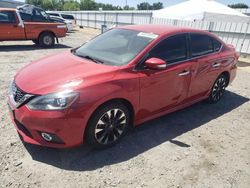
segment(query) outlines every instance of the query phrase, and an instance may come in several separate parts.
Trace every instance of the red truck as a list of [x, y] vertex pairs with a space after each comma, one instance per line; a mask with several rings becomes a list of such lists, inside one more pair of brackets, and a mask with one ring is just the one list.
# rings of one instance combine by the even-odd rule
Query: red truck
[[44, 21], [46, 17], [46, 11], [39, 11], [35, 10], [34, 15], [36, 16], [29, 16], [29, 14], [23, 13], [16, 9], [4, 8], [0, 8], [0, 41], [24, 40], [32, 40], [34, 43], [43, 47], [52, 47], [55, 43], [55, 38], [58, 43], [58, 38], [65, 37], [67, 30], [66, 25], [62, 23], [50, 22], [48, 18], [47, 21]]

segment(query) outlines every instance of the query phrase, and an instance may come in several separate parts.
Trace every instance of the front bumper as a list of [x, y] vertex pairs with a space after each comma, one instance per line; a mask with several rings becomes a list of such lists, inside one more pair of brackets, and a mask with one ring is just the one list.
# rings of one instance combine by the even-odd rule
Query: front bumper
[[[18, 108], [13, 104], [11, 99], [9, 96], [8, 104], [12, 121], [17, 131], [23, 140], [24, 142], [32, 144], [50, 147], [59, 148], [67, 148], [77, 146], [82, 144], [83, 142], [85, 126], [87, 121], [83, 115], [82, 111], [78, 108], [72, 108], [67, 110], [49, 111], [33, 111], [29, 109], [26, 105], [23, 105]], [[49, 142], [44, 139], [41, 135], [41, 133], [49, 133], [54, 135], [58, 138], [57, 142]]]

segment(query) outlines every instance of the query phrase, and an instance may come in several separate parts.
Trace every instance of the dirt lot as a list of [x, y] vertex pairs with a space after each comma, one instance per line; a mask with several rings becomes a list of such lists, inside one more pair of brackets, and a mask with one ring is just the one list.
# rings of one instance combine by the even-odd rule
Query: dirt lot
[[117, 145], [109, 149], [98, 151], [92, 150], [86, 146], [68, 150], [50, 149], [24, 144], [20, 140], [9, 118], [6, 97], [9, 82], [18, 69], [30, 62], [41, 57], [77, 46], [97, 34], [99, 30], [83, 29], [83, 30], [72, 33], [59, 45], [52, 49], [38, 49], [30, 42], [0, 42], [0, 146], [0, 187], [203, 187], [235, 187], [248, 188], [250, 184], [250, 72], [250, 66], [245, 64], [239, 69], [237, 78], [229, 88], [223, 100], [217, 104], [211, 105], [202, 102], [193, 106], [149, 122], [140, 127], [133, 130]]

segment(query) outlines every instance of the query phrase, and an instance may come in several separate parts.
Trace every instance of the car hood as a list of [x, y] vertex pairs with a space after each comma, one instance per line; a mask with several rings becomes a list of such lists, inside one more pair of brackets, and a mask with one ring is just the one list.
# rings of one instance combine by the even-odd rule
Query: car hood
[[83, 86], [107, 80], [112, 79], [118, 67], [104, 65], [95, 63], [90, 60], [78, 57], [74, 55], [69, 51], [50, 56], [31, 63], [26, 66], [19, 71], [16, 75], [14, 79], [17, 86], [22, 90], [28, 93], [35, 94], [44, 94], [62, 91], [66, 89], [76, 89]]

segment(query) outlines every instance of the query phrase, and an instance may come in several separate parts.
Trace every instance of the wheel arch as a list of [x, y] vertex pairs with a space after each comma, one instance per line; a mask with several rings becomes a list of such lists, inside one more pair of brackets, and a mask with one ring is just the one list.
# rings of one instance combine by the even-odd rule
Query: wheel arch
[[104, 102], [99, 105], [98, 106], [93, 112], [90, 117], [88, 121], [89, 122], [95, 112], [100, 108], [101, 108], [106, 105], [113, 103], [121, 103], [127, 107], [131, 116], [131, 121], [133, 122], [135, 114], [134, 108], [131, 102], [128, 100], [124, 98], [112, 98], [114, 99], [110, 99]]
[[106, 105], [114, 103], [121, 103], [127, 107], [130, 115], [131, 116], [131, 120], [130, 120], [131, 122], [129, 124], [131, 128], [133, 125], [135, 114], [134, 108], [131, 102], [128, 100], [124, 98], [112, 98], [114, 99], [110, 99], [104, 102], [97, 106], [90, 116], [87, 122], [84, 133], [83, 134], [83, 139], [85, 139], [86, 135], [86, 130], [89, 124], [89, 123], [93, 117], [97, 110], [105, 106]]
[[40, 32], [38, 36], [38, 40], [42, 34], [46, 33], [50, 33], [51, 34], [56, 38], [57, 38], [54, 32], [50, 30], [45, 30], [41, 32]]

